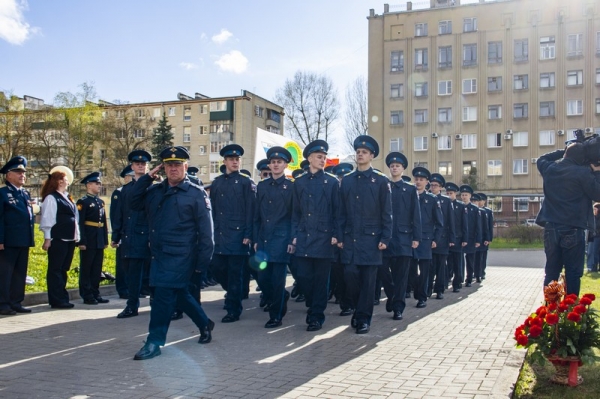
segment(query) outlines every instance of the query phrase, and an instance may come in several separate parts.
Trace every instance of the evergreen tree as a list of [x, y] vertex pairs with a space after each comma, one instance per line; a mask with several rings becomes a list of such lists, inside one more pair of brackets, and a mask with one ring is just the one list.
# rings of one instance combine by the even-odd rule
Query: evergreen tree
[[153, 133], [152, 144], [151, 152], [154, 160], [153, 164], [156, 165], [160, 163], [159, 159], [159, 155], [164, 148], [171, 146], [173, 146], [173, 139], [174, 137], [171, 131], [172, 126], [167, 123], [167, 118], [164, 112], [162, 117], [159, 121], [157, 127], [153, 129]]

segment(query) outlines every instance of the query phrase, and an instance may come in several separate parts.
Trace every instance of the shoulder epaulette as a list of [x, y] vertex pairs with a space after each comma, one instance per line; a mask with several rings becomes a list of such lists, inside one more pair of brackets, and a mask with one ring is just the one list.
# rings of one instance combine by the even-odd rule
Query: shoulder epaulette
[[352, 174], [356, 173], [357, 170], [355, 169], [351, 171], [344, 175], [344, 177], [346, 176], [350, 176]]
[[429, 192], [426, 192], [426, 194], [435, 198], [437, 199], [439, 198], [435, 195]]
[[388, 178], [386, 177], [388, 176], [383, 173], [374, 169], [373, 168], [373, 172], [383, 177]]
[[330, 177], [337, 179], [337, 176], [329, 172], [323, 172]]

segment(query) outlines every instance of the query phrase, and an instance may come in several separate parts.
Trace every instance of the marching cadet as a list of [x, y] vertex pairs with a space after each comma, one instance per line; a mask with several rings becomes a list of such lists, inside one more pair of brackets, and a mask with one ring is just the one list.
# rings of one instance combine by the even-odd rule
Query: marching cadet
[[436, 293], [436, 299], [443, 299], [443, 294], [447, 285], [447, 278], [446, 274], [447, 266], [446, 264], [450, 249], [455, 245], [456, 237], [456, 228], [455, 215], [450, 198], [441, 194], [442, 189], [446, 183], [444, 178], [440, 173], [431, 174], [430, 188], [433, 195], [437, 196], [443, 216], [443, 226], [440, 241], [436, 242], [436, 246], [432, 251], [432, 267], [429, 279], [428, 296], [432, 296], [432, 292]]
[[[488, 215], [485, 211], [481, 206], [482, 201], [479, 193], [474, 193], [471, 198], [472, 203], [478, 208], [479, 212], [480, 222], [482, 234], [482, 238], [481, 245], [477, 249], [475, 254], [474, 265], [473, 278], [477, 281], [475, 282], [481, 283], [482, 264], [482, 260], [486, 245], [485, 244], [488, 240], [489, 231], [487, 227], [488, 225]], [[469, 284], [473, 282], [469, 280]]]
[[292, 245], [291, 228], [293, 189], [293, 181], [285, 176], [285, 170], [292, 157], [289, 151], [282, 147], [275, 146], [270, 148], [267, 152], [270, 167], [271, 177], [263, 180], [257, 185], [257, 195], [253, 228], [254, 246], [258, 260], [262, 266], [258, 272], [258, 281], [264, 296], [269, 304], [269, 313], [270, 317], [264, 328], [274, 328], [282, 325], [282, 320], [287, 311], [287, 304], [290, 294], [285, 288], [286, 283], [287, 267], [290, 261], [290, 254], [294, 253], [294, 245]]
[[379, 153], [379, 146], [376, 140], [366, 134], [356, 138], [353, 144], [356, 156], [357, 168], [345, 176], [341, 183], [339, 213], [340, 217], [339, 246], [342, 250], [342, 261], [345, 266], [345, 277], [347, 293], [355, 312], [350, 325], [356, 328], [356, 334], [365, 334], [369, 332], [373, 312], [375, 287], [378, 267], [383, 264], [383, 252], [389, 244], [392, 237], [392, 207], [389, 181], [386, 176], [373, 170], [371, 162]]
[[487, 195], [483, 193], [479, 193], [480, 201], [480, 208], [487, 213], [487, 225], [486, 227], [488, 232], [487, 235], [487, 241], [484, 240], [484, 249], [482, 253], [481, 266], [481, 275], [480, 273], [481, 280], [485, 279], [485, 271], [487, 262], [487, 258], [489, 246], [493, 240], [494, 232], [493, 228], [494, 222], [493, 212], [491, 208], [487, 207]]
[[221, 321], [227, 323], [238, 321], [242, 312], [242, 298], [243, 270], [248, 257], [251, 243], [253, 214], [256, 187], [250, 178], [246, 175], [240, 174], [240, 157], [244, 154], [244, 150], [240, 145], [230, 144], [221, 149], [220, 154], [224, 159], [225, 172], [215, 178], [211, 185], [210, 196], [214, 225], [215, 249], [211, 267], [214, 276], [227, 292], [225, 303], [226, 314]]
[[[128, 299], [129, 296], [127, 278], [121, 257], [121, 249], [117, 245], [115, 259], [116, 266], [115, 271], [116, 277], [115, 286], [120, 299]], [[114, 190], [111, 196], [110, 208], [109, 208], [111, 224], [111, 230], [114, 223], [113, 218], [115, 217], [117, 206], [118, 208], [121, 196], [122, 186]], [[134, 175], [131, 165], [127, 165], [120, 173], [120, 177], [124, 179], [124, 184], [128, 184], [132, 179]]]
[[448, 277], [452, 277], [452, 282], [453, 292], [460, 292], [464, 278], [464, 264], [463, 249], [467, 244], [468, 230], [467, 209], [464, 203], [457, 200], [457, 193], [460, 189], [455, 183], [447, 182], [445, 186], [446, 192], [452, 203], [455, 216], [455, 230], [456, 232], [454, 244], [450, 249], [447, 264]]
[[413, 256], [418, 266], [419, 274], [415, 286], [414, 297], [417, 301], [417, 308], [424, 308], [428, 297], [429, 275], [431, 271], [432, 251], [442, 239], [443, 227], [443, 217], [439, 200], [436, 196], [426, 191], [426, 186], [431, 177], [430, 171], [423, 167], [415, 167], [412, 171], [419, 201], [421, 216], [422, 235], [420, 245], [413, 250]]
[[406, 304], [405, 299], [407, 289], [410, 264], [413, 254], [413, 250], [419, 246], [422, 236], [421, 215], [416, 188], [402, 180], [402, 175], [408, 164], [407, 158], [401, 152], [390, 152], [386, 158], [386, 164], [390, 170], [390, 184], [391, 188], [393, 229], [392, 238], [387, 249], [383, 253], [383, 267], [379, 268], [378, 275], [383, 283], [392, 286], [387, 290], [391, 291], [386, 302], [386, 309], [391, 308], [394, 320], [402, 320]]
[[269, 165], [269, 160], [267, 159], [261, 159], [256, 165], [257, 170], [259, 171], [260, 179], [263, 180], [269, 177], [271, 173]]
[[76, 244], [80, 251], [79, 291], [84, 304], [93, 305], [110, 301], [101, 297], [99, 291], [100, 277], [104, 256], [104, 250], [108, 245], [108, 229], [104, 201], [98, 197], [102, 188], [101, 176], [100, 172], [93, 172], [80, 181], [86, 188], [86, 195], [80, 199], [76, 203], [79, 214], [79, 221], [80, 239]]
[[27, 275], [29, 248], [34, 246], [34, 216], [29, 192], [23, 188], [26, 181], [26, 171], [27, 161], [25, 157], [17, 156], [11, 159], [0, 169], [0, 173], [5, 174], [5, 186], [0, 189], [0, 315], [14, 315], [18, 313], [30, 313], [31, 309], [23, 307], [21, 303], [25, 297], [25, 282]]
[[465, 255], [466, 271], [465, 284], [466, 288], [471, 286], [475, 264], [475, 258], [477, 249], [481, 245], [482, 239], [482, 230], [480, 212], [478, 207], [470, 201], [472, 200], [473, 190], [469, 185], [461, 185], [460, 188], [461, 198], [467, 209], [467, 222], [468, 228], [467, 245], [463, 247]]
[[292, 222], [292, 237], [295, 250], [297, 273], [300, 288], [306, 297], [308, 312], [306, 319], [307, 331], [315, 331], [320, 330], [325, 319], [324, 311], [327, 305], [329, 290], [329, 280], [331, 265], [334, 256], [333, 247], [337, 242], [336, 210], [338, 209], [339, 182], [334, 175], [324, 172], [324, 168], [329, 144], [323, 140], [315, 140], [307, 145], [302, 154], [309, 161], [309, 168], [307, 172], [299, 176], [294, 182], [294, 188]]

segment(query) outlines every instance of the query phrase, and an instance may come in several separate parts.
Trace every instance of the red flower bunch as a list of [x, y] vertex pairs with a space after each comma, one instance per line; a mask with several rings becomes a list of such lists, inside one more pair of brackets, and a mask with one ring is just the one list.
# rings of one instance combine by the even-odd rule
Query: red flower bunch
[[595, 299], [595, 294], [585, 294], [580, 298], [574, 294], [564, 295], [564, 283], [553, 281], [544, 290], [546, 305], [540, 307], [523, 322], [515, 331], [514, 337], [517, 347], [522, 348], [533, 347], [532, 361], [544, 362], [545, 357], [554, 356], [558, 357], [577, 356], [585, 363], [592, 363], [596, 358], [591, 348], [600, 348], [600, 328], [596, 310], [590, 307]]

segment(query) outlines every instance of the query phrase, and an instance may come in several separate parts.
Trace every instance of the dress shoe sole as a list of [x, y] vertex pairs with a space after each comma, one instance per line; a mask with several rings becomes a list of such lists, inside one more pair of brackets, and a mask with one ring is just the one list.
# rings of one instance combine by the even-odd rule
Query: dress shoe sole
[[75, 306], [74, 305], [69, 303], [70, 304], [55, 305], [51, 305], [51, 308], [56, 309], [71, 309]]
[[367, 329], [361, 328], [357, 328], [356, 333], [357, 334], [367, 334], [370, 330], [370, 328], [365, 328]]
[[134, 357], [134, 360], [147, 360], [161, 355], [161, 351], [159, 350], [155, 352], [154, 352], [151, 354], [143, 356], [138, 356], [137, 353]]
[[265, 328], [274, 328], [278, 327], [282, 325], [282, 322], [280, 321], [276, 322], [272, 322], [274, 323], [268, 322], [265, 324]]
[[393, 320], [401, 320], [404, 318], [401, 316], [393, 316]]
[[223, 323], [230, 323], [235, 322], [239, 320], [239, 317], [230, 317], [226, 316], [220, 321]]
[[27, 313], [31, 313], [32, 311], [31, 309], [20, 307], [22, 308], [13, 308], [12, 310], [17, 313], [23, 313], [23, 314]]
[[307, 327], [307, 331], [312, 332], [321, 330], [322, 327], [320, 325], [316, 326], [310, 325]]
[[117, 315], [117, 318], [120, 319], [129, 318], [133, 317], [138, 316], [138, 315], [137, 311], [136, 313], [130, 313], [125, 315], [121, 314]]
[[98, 305], [98, 302], [96, 301], [84, 301], [83, 303], [87, 305]]

